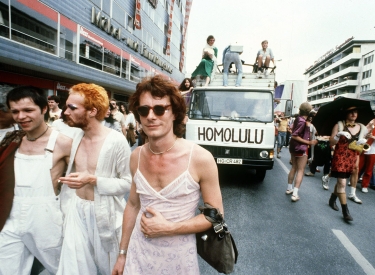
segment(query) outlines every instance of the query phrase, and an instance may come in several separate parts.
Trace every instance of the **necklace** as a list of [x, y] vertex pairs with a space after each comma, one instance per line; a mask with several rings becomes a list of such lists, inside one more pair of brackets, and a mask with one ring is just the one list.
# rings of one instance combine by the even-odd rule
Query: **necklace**
[[148, 147], [151, 152], [155, 155], [159, 155], [165, 153], [169, 151], [175, 146], [177, 139], [176, 137], [176, 139], [172, 146], [166, 150], [161, 152], [155, 152], [151, 149], [150, 144], [151, 143], [148, 143]]
[[47, 126], [46, 130], [39, 136], [35, 138], [29, 138], [26, 134], [26, 139], [29, 141], [33, 141], [31, 142], [35, 141], [41, 137], [46, 133], [49, 128], [49, 126]]

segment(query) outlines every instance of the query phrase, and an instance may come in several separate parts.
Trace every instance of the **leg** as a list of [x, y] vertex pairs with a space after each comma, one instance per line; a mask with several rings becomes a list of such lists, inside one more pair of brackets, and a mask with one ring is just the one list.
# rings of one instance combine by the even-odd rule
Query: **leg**
[[337, 181], [337, 194], [342, 207], [343, 216], [346, 221], [352, 221], [353, 219], [350, 214], [347, 205], [346, 196], [345, 192], [346, 184], [346, 179], [342, 178], [338, 178]]
[[348, 196], [349, 199], [359, 204], [362, 204], [362, 202], [356, 195], [356, 188], [358, 180], [358, 173], [359, 167], [358, 169], [359, 163], [359, 156], [357, 156], [356, 163], [354, 168], [351, 174], [350, 179], [350, 192]]
[[373, 173], [373, 170], [375, 162], [375, 155], [373, 154], [367, 154], [369, 155], [365, 155], [364, 174], [363, 173], [362, 186], [362, 191], [365, 187], [367, 189], [369, 185], [371, 177]]
[[259, 55], [257, 59], [258, 63], [258, 73], [260, 71], [263, 66], [263, 55]]
[[300, 188], [300, 186], [302, 182], [304, 172], [305, 164], [306, 166], [307, 157], [305, 154], [304, 156], [298, 157], [296, 157], [297, 167], [297, 172], [295, 182], [295, 187]]
[[230, 63], [230, 58], [229, 54], [226, 54], [224, 58], [223, 73], [223, 86], [227, 86], [228, 84], [228, 75]]
[[208, 85], [210, 81], [210, 77], [207, 76], [206, 79], [206, 81], [204, 86], [208, 86]]
[[3, 229], [0, 234], [0, 274], [14, 274], [25, 275], [30, 274], [32, 267], [34, 257], [26, 247], [16, 232], [17, 225], [15, 220], [8, 218], [8, 219]]
[[270, 61], [270, 56], [266, 56], [264, 64], [264, 67], [267, 69], [269, 67]]
[[234, 62], [238, 72], [236, 83], [236, 86], [241, 86], [242, 81], [242, 77], [243, 73], [242, 64], [238, 53], [235, 54], [235, 58]]

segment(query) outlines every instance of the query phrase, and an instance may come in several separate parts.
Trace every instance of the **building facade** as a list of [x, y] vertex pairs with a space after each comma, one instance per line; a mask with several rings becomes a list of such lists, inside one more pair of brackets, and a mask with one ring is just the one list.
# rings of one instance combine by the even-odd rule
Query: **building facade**
[[119, 101], [127, 102], [130, 95], [134, 92], [136, 84], [144, 77], [160, 74], [179, 84], [185, 76], [185, 50], [184, 46], [189, 13], [192, 0], [66, 0], [62, 1], [48, 0], [0, 0], [0, 103], [4, 100], [7, 91], [16, 86], [23, 85], [33, 85], [43, 89], [47, 95], [55, 94], [60, 96], [63, 104], [67, 98], [69, 87], [81, 82], [94, 83], [105, 87], [110, 96]]
[[307, 99], [315, 108], [333, 100], [338, 96], [366, 99], [371, 101], [372, 108], [375, 110], [375, 70], [373, 75], [371, 70], [375, 69], [374, 63], [375, 45], [375, 40], [354, 40], [353, 37], [348, 39], [328, 52], [320, 58], [311, 66], [305, 71], [305, 77], [307, 84]]

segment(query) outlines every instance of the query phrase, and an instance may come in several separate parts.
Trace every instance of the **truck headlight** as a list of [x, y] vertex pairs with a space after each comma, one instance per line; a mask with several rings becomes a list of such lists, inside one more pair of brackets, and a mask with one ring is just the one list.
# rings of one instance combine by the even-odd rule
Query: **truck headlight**
[[260, 152], [260, 157], [263, 158], [267, 158], [269, 155], [268, 151], [265, 150]]

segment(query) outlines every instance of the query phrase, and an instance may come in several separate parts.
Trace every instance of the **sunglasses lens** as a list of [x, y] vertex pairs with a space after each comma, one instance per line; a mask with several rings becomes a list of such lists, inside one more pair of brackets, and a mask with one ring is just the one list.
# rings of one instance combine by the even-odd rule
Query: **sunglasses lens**
[[162, 116], [165, 112], [165, 107], [160, 105], [155, 105], [153, 108], [153, 110], [155, 114], [155, 115], [160, 116]]
[[141, 116], [147, 117], [146, 116], [148, 115], [150, 108], [149, 106], [139, 106], [137, 110], [138, 110], [138, 114]]

